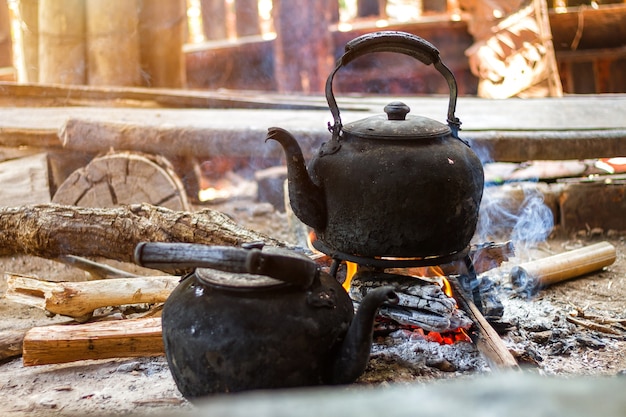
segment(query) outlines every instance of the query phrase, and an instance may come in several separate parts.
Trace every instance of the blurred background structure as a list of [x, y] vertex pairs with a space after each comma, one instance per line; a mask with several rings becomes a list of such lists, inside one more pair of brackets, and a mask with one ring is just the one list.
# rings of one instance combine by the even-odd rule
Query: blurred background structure
[[[558, 96], [564, 94], [607, 93], [626, 93], [626, 1], [617, 0], [303, 0], [296, 2], [284, 0], [0, 0], [0, 80], [28, 83], [265, 91], [285, 93], [321, 93], [326, 78], [346, 42], [361, 34], [378, 30], [400, 30], [416, 34], [434, 43], [457, 78], [460, 94], [494, 98]], [[408, 57], [388, 54], [381, 59], [362, 58], [349, 66], [337, 80], [337, 89], [346, 92], [364, 92], [418, 94], [445, 94], [447, 88], [435, 72]]]

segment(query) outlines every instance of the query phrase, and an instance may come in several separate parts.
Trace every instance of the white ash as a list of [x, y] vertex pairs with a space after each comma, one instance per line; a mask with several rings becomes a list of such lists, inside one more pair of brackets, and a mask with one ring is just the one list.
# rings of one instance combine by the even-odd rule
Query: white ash
[[386, 337], [376, 339], [372, 346], [371, 356], [374, 358], [383, 356], [412, 368], [422, 368], [426, 366], [441, 369], [441, 364], [446, 363], [448, 371], [469, 372], [487, 372], [489, 367], [474, 344], [469, 342], [457, 342], [453, 344], [441, 344], [427, 340], [419, 333], [406, 330], [398, 330]]

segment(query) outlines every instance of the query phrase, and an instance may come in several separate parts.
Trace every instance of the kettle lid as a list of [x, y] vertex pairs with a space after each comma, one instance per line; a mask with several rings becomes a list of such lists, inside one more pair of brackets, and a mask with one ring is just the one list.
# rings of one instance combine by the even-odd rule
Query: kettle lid
[[233, 290], [252, 290], [263, 289], [289, 285], [283, 281], [263, 275], [252, 274], [248, 273], [240, 273], [226, 272], [208, 268], [196, 268], [194, 274], [200, 282], [216, 287]]
[[435, 120], [422, 116], [418, 116], [408, 115], [410, 108], [402, 102], [394, 101], [385, 106], [384, 110], [386, 114], [380, 114], [346, 124], [342, 128], [343, 132], [352, 136], [369, 139], [391, 139], [398, 140], [417, 139], [439, 137], [450, 134], [451, 130], [449, 126]]

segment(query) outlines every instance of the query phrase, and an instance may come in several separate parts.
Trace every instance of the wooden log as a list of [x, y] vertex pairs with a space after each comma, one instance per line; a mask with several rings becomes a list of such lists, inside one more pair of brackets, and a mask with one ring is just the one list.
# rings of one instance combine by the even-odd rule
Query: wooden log
[[550, 285], [587, 274], [598, 270], [614, 263], [616, 259], [616, 248], [608, 242], [600, 242], [589, 246], [517, 265], [510, 270], [511, 280], [514, 286], [521, 290], [527, 291], [531, 294]]
[[98, 322], [74, 325], [58, 325], [32, 328], [26, 333], [23, 343], [23, 366], [29, 366], [71, 362], [81, 360], [89, 360], [128, 357], [161, 356], [164, 352], [161, 330], [161, 318], [147, 318], [143, 319], [122, 320]]
[[27, 331], [28, 330], [5, 330], [0, 333], [0, 363], [6, 360], [16, 357], [21, 356], [22, 350], [23, 340]]
[[238, 37], [249, 36], [259, 35], [261, 32], [258, 9], [258, 0], [235, 0], [236, 33]]
[[18, 206], [26, 204], [32, 204], [49, 203], [51, 200], [51, 191], [49, 186], [48, 161], [46, 152], [33, 155], [0, 163], [0, 183], [2, 186], [0, 189], [0, 200], [4, 206]]
[[86, 34], [89, 47], [87, 53], [88, 64], [87, 79], [89, 85], [102, 85], [135, 86], [141, 84], [141, 73], [138, 28], [138, 0], [86, 0]]
[[85, 10], [85, 2], [81, 0], [40, 0], [39, 5], [39, 82], [46, 83], [75, 84], [85, 84], [86, 78]]
[[105, 280], [78, 282], [50, 282], [29, 276], [5, 273], [7, 288], [5, 296], [7, 300], [39, 308], [52, 313], [79, 319], [91, 316], [94, 310], [103, 307], [137, 304], [152, 304], [165, 302], [180, 280], [178, 276], [166, 276], [119, 278]]
[[11, 33], [11, 22], [8, 4], [7, 0], [0, 0], [0, 68], [13, 66], [13, 47]]
[[203, 28], [205, 38], [209, 40], [222, 40], [228, 38], [226, 22], [226, 2], [223, 0], [200, 0], [200, 4]]
[[21, 61], [18, 65], [18, 82], [23, 83], [36, 83], [39, 79], [39, 38], [38, 7], [39, 0], [20, 0], [18, 3], [18, 9], [20, 25], [20, 41]]
[[59, 204], [87, 207], [115, 207], [120, 205], [143, 202], [175, 210], [190, 211], [191, 207], [183, 185], [170, 163], [163, 157], [124, 152], [118, 152], [96, 158], [86, 166], [77, 170], [68, 177], [60, 186], [53, 197], [52, 201]]
[[52, 204], [0, 208], [0, 256], [24, 254], [54, 259], [62, 255], [74, 255], [88, 257], [98, 257], [132, 263], [134, 251], [138, 243], [145, 241], [202, 243], [212, 245], [239, 246], [243, 243], [260, 241], [273, 246], [288, 246], [286, 243], [261, 233], [241, 227], [226, 215], [214, 210], [206, 209], [195, 212], [174, 211], [161, 207], [152, 206], [148, 204], [135, 204], [122, 207], [105, 209], [99, 208], [85, 208]]
[[273, 5], [273, 11], [274, 23], [277, 33], [275, 48], [275, 68], [279, 92], [294, 92], [298, 91], [307, 93], [324, 91], [325, 81], [333, 66], [332, 41], [328, 27], [332, 18], [327, 3], [334, 0], [296, 2], [285, 0], [274, 0]]
[[154, 87], [182, 88], [186, 85], [185, 62], [182, 48], [185, 41], [185, 29], [187, 20], [186, 9], [186, 2], [182, 0], [140, 0], [139, 29], [141, 60], [141, 66], [145, 76], [144, 85]]
[[467, 313], [474, 323], [474, 329], [470, 335], [476, 346], [479, 351], [483, 355], [493, 371], [506, 370], [520, 370], [519, 365], [500, 337], [473, 302], [467, 295], [454, 275], [447, 277], [453, 289], [453, 296], [458, 303], [460, 308]]

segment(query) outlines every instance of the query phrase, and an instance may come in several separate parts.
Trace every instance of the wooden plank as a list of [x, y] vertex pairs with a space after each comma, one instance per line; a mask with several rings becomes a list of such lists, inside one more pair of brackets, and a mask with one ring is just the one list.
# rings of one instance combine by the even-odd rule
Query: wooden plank
[[28, 366], [73, 362], [73, 361], [128, 357], [161, 356], [164, 352], [161, 330], [161, 317], [154, 318], [98, 322], [76, 325], [57, 325], [33, 328], [26, 333], [23, 342], [23, 365]]
[[[295, 135], [307, 156], [312, 155], [329, 136], [326, 126], [331, 114], [326, 107], [321, 111], [310, 110], [286, 111], [275, 109], [145, 109], [81, 107], [38, 108], [0, 107], [0, 146], [16, 146], [22, 143], [36, 147], [36, 140], [27, 140], [31, 130], [39, 135], [35, 139], [45, 138], [49, 144], [63, 126], [73, 125], [76, 129], [66, 139], [67, 150], [77, 151], [83, 149], [108, 151], [110, 147], [121, 150], [133, 150], [170, 156], [174, 154], [207, 157], [218, 155], [257, 156], [280, 159], [283, 155], [279, 146], [264, 143], [267, 128], [274, 126], [284, 127]], [[626, 95], [608, 95], [520, 100], [489, 100], [473, 98], [459, 98], [456, 115], [463, 121], [460, 137], [471, 140], [474, 149], [488, 160], [517, 162], [536, 159], [555, 160], [621, 156], [626, 154], [626, 122], [623, 117], [626, 112]], [[344, 97], [338, 99], [343, 121], [347, 123], [380, 113], [391, 97]], [[440, 97], [397, 97], [411, 107], [411, 113], [443, 121], [447, 107], [447, 99]], [[321, 108], [321, 97], [303, 98], [302, 105], [314, 104]], [[18, 138], [14, 135], [15, 131], [21, 132]]]
[[49, 185], [47, 154], [43, 153], [33, 155], [0, 163], [0, 198], [3, 206], [19, 206], [28, 204], [45, 203], [49, 203], [51, 200]]

